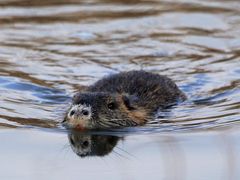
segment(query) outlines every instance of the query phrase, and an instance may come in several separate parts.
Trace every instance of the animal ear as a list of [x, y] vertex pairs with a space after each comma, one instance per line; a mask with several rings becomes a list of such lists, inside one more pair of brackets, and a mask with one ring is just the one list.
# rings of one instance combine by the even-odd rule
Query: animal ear
[[121, 96], [123, 97], [122, 98], [123, 102], [128, 109], [129, 110], [135, 110], [136, 109], [135, 104], [137, 100], [137, 97], [135, 95], [131, 95], [125, 94]]
[[80, 93], [78, 92], [79, 93], [75, 93], [72, 98], [72, 102], [78, 101], [77, 100], [79, 97]]

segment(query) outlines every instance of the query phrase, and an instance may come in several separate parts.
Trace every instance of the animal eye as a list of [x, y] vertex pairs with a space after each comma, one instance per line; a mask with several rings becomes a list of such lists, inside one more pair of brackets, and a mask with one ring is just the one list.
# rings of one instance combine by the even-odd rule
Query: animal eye
[[110, 103], [107, 105], [109, 109], [113, 110], [117, 108], [115, 107], [117, 107], [115, 103], [111, 102], [113, 103]]

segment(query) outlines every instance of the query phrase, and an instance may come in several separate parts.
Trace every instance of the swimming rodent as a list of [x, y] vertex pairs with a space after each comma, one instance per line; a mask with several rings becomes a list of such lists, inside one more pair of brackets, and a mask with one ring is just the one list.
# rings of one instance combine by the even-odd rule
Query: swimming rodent
[[70, 128], [87, 129], [101, 129], [118, 128], [141, 125], [153, 119], [157, 110], [166, 108], [186, 99], [185, 95], [172, 80], [165, 76], [144, 71], [129, 71], [127, 72], [122, 72], [104, 77], [92, 85], [77, 93], [73, 97], [71, 106], [67, 112], [63, 122], [63, 124]]

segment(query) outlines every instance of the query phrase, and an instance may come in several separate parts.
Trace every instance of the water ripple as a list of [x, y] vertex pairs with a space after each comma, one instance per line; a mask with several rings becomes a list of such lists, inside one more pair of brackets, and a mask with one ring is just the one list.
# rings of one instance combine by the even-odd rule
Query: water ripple
[[219, 2], [194, 0], [189, 2], [182, 0], [177, 2], [169, 1], [101, 1], [57, 1], [53, 0], [47, 1], [0, 1], [0, 22], [1, 26], [0, 33], [0, 91], [1, 95], [0, 118], [0, 126], [52, 128], [59, 128], [58, 123], [62, 117], [72, 94], [87, 85], [91, 84], [105, 75], [125, 70], [143, 69], [171, 77], [188, 96], [187, 102], [175, 107], [168, 112], [162, 112], [156, 120], [143, 127], [134, 128], [129, 131], [156, 132], [170, 130], [180, 130], [205, 129], [234, 124], [239, 122], [240, 85], [239, 80], [240, 71], [239, 34], [239, 4], [235, 1], [223, 1]]

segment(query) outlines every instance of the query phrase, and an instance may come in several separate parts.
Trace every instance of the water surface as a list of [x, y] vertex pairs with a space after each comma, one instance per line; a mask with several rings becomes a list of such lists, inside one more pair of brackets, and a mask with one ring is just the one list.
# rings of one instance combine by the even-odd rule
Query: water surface
[[[151, 179], [239, 179], [240, 151], [240, 51], [240, 5], [238, 0], [225, 1], [193, 0], [156, 0], [148, 1], [136, 0], [120, 1], [94, 0], [90, 1], [60, 0], [33, 0], [1, 0], [0, 5], [0, 129], [1, 152], [0, 179], [9, 179], [86, 179]], [[112, 132], [99, 132], [83, 133], [67, 131], [59, 123], [73, 93], [106, 75], [126, 70], [139, 70], [142, 69], [171, 77], [188, 96], [188, 101], [166, 112], [159, 118], [143, 127], [129, 128]]]

